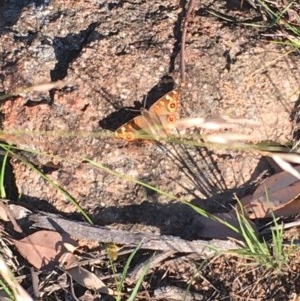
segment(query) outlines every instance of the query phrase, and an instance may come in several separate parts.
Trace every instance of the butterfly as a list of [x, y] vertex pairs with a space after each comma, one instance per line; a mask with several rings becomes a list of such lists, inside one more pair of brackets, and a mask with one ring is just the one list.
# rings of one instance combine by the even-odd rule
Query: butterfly
[[180, 93], [179, 89], [174, 89], [163, 96], [156, 101], [148, 110], [144, 108], [140, 112], [141, 114], [127, 122], [118, 128], [115, 132], [115, 137], [121, 139], [125, 140], [129, 142], [138, 139], [152, 139], [159, 140], [167, 137], [171, 129], [174, 128], [174, 124], [179, 118], [179, 109]]

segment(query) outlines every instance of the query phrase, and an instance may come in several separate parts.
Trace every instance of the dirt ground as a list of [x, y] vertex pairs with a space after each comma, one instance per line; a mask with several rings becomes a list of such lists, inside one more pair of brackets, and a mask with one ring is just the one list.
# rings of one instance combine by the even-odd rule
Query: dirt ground
[[[83, 1], [21, 1], [7, 0], [0, 3], [0, 91], [20, 91], [21, 96], [6, 99], [1, 106], [3, 131], [11, 133], [6, 139], [33, 152], [22, 153], [51, 179], [76, 199], [97, 225], [105, 225], [113, 228], [178, 236], [188, 240], [204, 238], [199, 235], [200, 222], [198, 215], [181, 203], [136, 183], [98, 169], [87, 163], [84, 158], [90, 158], [119, 173], [142, 181], [182, 199], [198, 204], [213, 212], [227, 211], [236, 193], [240, 198], [250, 193], [273, 170], [265, 158], [253, 152], [190, 146], [184, 143], [159, 145], [154, 143], [127, 142], [115, 139], [113, 131], [132, 117], [133, 111], [141, 108], [144, 101], [149, 104], [180, 83], [179, 65], [181, 34], [180, 30], [185, 13], [184, 1], [145, 1], [141, 0]], [[207, 11], [214, 10], [241, 21], [264, 22], [261, 13], [246, 1], [222, 1], [198, 1], [188, 29], [185, 54], [187, 85], [182, 89], [180, 117], [205, 117], [206, 118], [223, 115], [255, 121], [256, 125], [240, 127], [239, 133], [252, 134], [256, 142], [272, 142], [286, 144], [292, 141], [294, 128], [293, 112], [299, 98], [300, 69], [299, 54], [290, 52], [290, 48], [271, 42], [270, 34], [276, 35], [276, 29], [251, 27], [218, 19]], [[196, 278], [193, 288], [200, 295], [194, 300], [242, 300], [245, 296], [259, 300], [291, 300], [297, 290], [296, 285], [282, 284], [283, 278], [261, 274], [255, 269], [249, 277], [243, 277], [243, 287], [232, 282], [241, 271], [234, 259], [225, 257], [217, 260], [218, 267], [210, 264], [204, 278]], [[75, 213], [76, 209], [67, 199], [38, 174], [18, 160], [11, 159], [12, 175], [8, 191], [9, 197], [31, 209], [63, 214]], [[169, 269], [166, 284], [179, 283], [183, 287], [199, 267], [197, 263], [182, 264], [173, 262], [168, 268], [161, 266], [147, 289], [154, 291], [159, 279]], [[61, 80], [67, 85], [63, 88], [39, 93], [27, 93], [23, 86]], [[257, 287], [252, 291], [246, 288], [257, 281]], [[294, 275], [300, 269], [296, 263], [296, 270], [289, 272]], [[152, 300], [150, 296], [143, 296], [141, 300]], [[266, 280], [275, 282], [273, 289]], [[281, 292], [276, 291], [281, 286]]]

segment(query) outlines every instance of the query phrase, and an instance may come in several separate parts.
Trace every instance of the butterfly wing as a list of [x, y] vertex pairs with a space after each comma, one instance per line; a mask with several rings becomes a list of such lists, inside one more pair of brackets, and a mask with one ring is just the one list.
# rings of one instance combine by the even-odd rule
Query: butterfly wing
[[148, 111], [152, 121], [156, 123], [156, 127], [159, 126], [162, 132], [163, 132], [167, 135], [169, 131], [173, 128], [175, 123], [179, 118], [179, 111], [180, 91], [177, 89], [175, 89], [166, 94], [153, 104]]
[[145, 132], [143, 130], [144, 117], [141, 115], [139, 115], [121, 126], [115, 131], [115, 136], [116, 138], [125, 140], [129, 142], [130, 142], [137, 139], [142, 139], [141, 134], [141, 132]]
[[123, 139], [130, 142], [136, 139], [146, 139], [152, 136], [154, 139], [165, 138], [170, 130], [174, 126], [174, 122], [179, 118], [178, 112], [180, 95], [179, 90], [172, 90], [159, 99], [151, 106], [149, 110], [144, 109], [141, 111], [141, 115], [134, 118], [129, 121], [116, 130], [115, 135], [116, 138]]

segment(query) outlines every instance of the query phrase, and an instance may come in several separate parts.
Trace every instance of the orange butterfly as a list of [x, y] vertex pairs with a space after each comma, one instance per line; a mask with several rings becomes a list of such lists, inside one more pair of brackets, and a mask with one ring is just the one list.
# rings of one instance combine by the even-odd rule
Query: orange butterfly
[[174, 122], [179, 119], [179, 109], [180, 93], [179, 89], [174, 89], [166, 94], [160, 98], [148, 109], [141, 109], [141, 115], [138, 116], [132, 119], [121, 126], [115, 131], [115, 138], [123, 139], [129, 142], [138, 139], [153, 139], [158, 140], [167, 137], [171, 129], [174, 128]]

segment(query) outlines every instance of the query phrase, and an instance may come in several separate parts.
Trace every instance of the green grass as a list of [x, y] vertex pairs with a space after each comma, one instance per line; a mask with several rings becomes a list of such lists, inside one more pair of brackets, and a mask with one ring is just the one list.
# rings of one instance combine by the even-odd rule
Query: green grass
[[[122, 299], [123, 291], [126, 279], [130, 266], [131, 263], [135, 255], [136, 255], [142, 244], [142, 240], [140, 243], [130, 255], [127, 260], [124, 266], [121, 276], [122, 277], [118, 280], [116, 276], [114, 277], [116, 281], [117, 291], [116, 301], [121, 301]], [[151, 257], [146, 264], [141, 274], [132, 291], [127, 301], [131, 301], [136, 300], [136, 297], [138, 293], [139, 289], [146, 274], [149, 271], [151, 262]]]
[[278, 222], [277, 218], [273, 215], [273, 222], [274, 226], [271, 230], [271, 241], [267, 242], [264, 238], [260, 238], [258, 234], [253, 228], [248, 219], [245, 217], [242, 206], [238, 200], [239, 210], [236, 211], [239, 224], [239, 229], [237, 229], [243, 239], [241, 243], [241, 248], [236, 250], [230, 250], [234, 253], [249, 261], [249, 264], [252, 264], [256, 266], [259, 266], [265, 269], [271, 269], [278, 273], [283, 272], [283, 268], [288, 266], [290, 255], [295, 251], [292, 241], [287, 251], [283, 244], [284, 238], [283, 224]]

